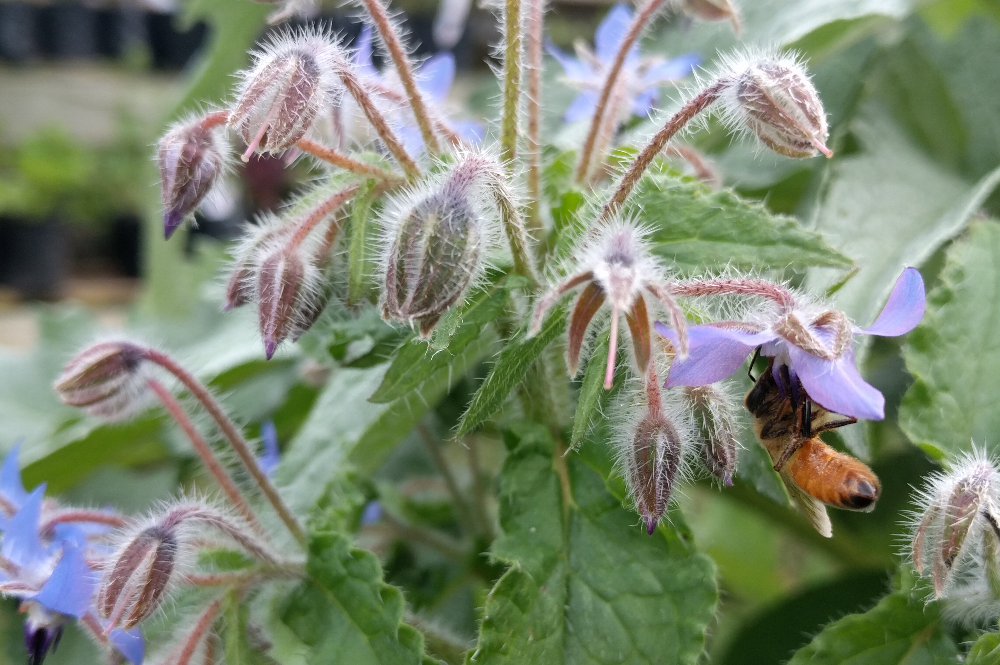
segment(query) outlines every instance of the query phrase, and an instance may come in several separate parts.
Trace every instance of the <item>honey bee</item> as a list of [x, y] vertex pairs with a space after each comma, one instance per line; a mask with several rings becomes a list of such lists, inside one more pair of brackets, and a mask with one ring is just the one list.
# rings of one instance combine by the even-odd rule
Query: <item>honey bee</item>
[[774, 466], [795, 502], [819, 533], [826, 537], [832, 536], [832, 528], [824, 504], [841, 509], [864, 511], [872, 510], [881, 490], [878, 478], [864, 463], [825, 444], [819, 437], [819, 433], [857, 422], [855, 418], [831, 412], [813, 402], [798, 383], [790, 380], [787, 365], [779, 368], [781, 386], [775, 379], [773, 358], [767, 368], [757, 379], [750, 375], [755, 384], [745, 397], [745, 405], [754, 418], [754, 431], [772, 459]]

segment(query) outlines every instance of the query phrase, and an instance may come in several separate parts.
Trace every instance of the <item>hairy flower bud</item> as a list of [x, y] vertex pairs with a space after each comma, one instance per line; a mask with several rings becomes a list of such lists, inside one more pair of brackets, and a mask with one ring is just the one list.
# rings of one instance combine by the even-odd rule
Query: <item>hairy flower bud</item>
[[248, 147], [242, 158], [245, 162], [256, 149], [265, 152], [279, 152], [291, 147], [305, 135], [320, 111], [334, 103], [338, 87], [335, 64], [340, 56], [340, 47], [325, 33], [314, 31], [305, 31], [297, 33], [283, 33], [254, 55], [254, 66], [246, 73], [238, 93], [238, 99], [230, 112], [229, 125], [241, 135]]
[[833, 153], [825, 146], [829, 133], [825, 112], [817, 92], [803, 66], [793, 56], [751, 53], [729, 58], [719, 79], [723, 86], [720, 95], [726, 119], [735, 126], [752, 132], [769, 148], [780, 154], [795, 158], [814, 157], [818, 151], [831, 158]]
[[291, 225], [284, 225], [278, 220], [265, 218], [257, 225], [252, 227], [234, 250], [230, 276], [226, 284], [224, 311], [237, 308], [253, 300], [256, 295], [256, 286], [254, 279], [259, 253], [293, 232]]
[[223, 172], [225, 168], [225, 146], [222, 138], [212, 125], [212, 115], [205, 119], [176, 124], [160, 139], [157, 151], [157, 164], [159, 169], [161, 185], [161, 197], [164, 209], [164, 234], [168, 240], [186, 217], [193, 213]]
[[668, 507], [673, 486], [678, 471], [681, 455], [681, 443], [679, 434], [671, 422], [658, 410], [650, 409], [637, 424], [627, 458], [628, 481], [636, 507], [644, 519], [648, 533], [652, 535], [660, 519]]
[[692, 387], [685, 387], [684, 391], [698, 420], [705, 444], [701, 448], [703, 462], [706, 468], [726, 486], [732, 486], [732, 479], [736, 470], [739, 444], [736, 433], [736, 419], [732, 407], [732, 400], [718, 388], [712, 385]]
[[491, 226], [484, 214], [485, 206], [477, 205], [477, 189], [486, 175], [474, 159], [468, 159], [455, 167], [440, 186], [428, 193], [415, 189], [387, 205], [383, 223], [384, 232], [390, 236], [383, 259], [384, 285], [382, 303], [383, 319], [416, 324], [422, 337], [428, 338], [441, 316], [464, 297], [470, 287], [483, 270], [485, 249], [492, 243]]
[[308, 274], [315, 272], [307, 263], [301, 252], [284, 247], [280, 247], [263, 258], [257, 271], [257, 295], [259, 310], [259, 326], [264, 343], [266, 359], [271, 359], [278, 345], [291, 334], [300, 325], [300, 316], [310, 299], [309, 294], [311, 287], [306, 284]]
[[685, 14], [701, 21], [709, 22], [722, 21], [731, 21], [735, 30], [738, 34], [740, 30], [740, 25], [738, 12], [730, 0], [682, 0], [680, 7]]
[[996, 506], [1000, 482], [1000, 476], [993, 461], [980, 452], [975, 451], [957, 460], [950, 472], [932, 475], [927, 487], [918, 497], [923, 508], [913, 529], [912, 554], [915, 570], [922, 575], [930, 573], [936, 595], [940, 597], [949, 595], [949, 589], [956, 578], [987, 577], [991, 569], [977, 570], [984, 565], [983, 552], [1000, 534]]
[[110, 341], [95, 344], [87, 348], [72, 359], [55, 382], [54, 388], [64, 404], [85, 409], [90, 414], [110, 420], [118, 420], [129, 417], [141, 404], [145, 388], [145, 378], [141, 370], [145, 353], [142, 347], [126, 341]]
[[179, 545], [176, 534], [159, 526], [151, 526], [140, 532], [114, 557], [104, 577], [98, 593], [97, 606], [102, 616], [110, 621], [110, 625], [130, 629], [149, 617], [157, 610], [165, 596], [176, 568]]

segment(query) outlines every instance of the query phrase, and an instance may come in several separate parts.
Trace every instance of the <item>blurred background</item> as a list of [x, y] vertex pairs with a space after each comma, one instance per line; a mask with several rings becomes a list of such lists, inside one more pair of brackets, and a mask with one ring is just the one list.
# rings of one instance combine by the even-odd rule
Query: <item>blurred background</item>
[[[49, 386], [70, 353], [94, 336], [121, 329], [183, 353], [180, 359], [226, 396], [227, 405], [253, 435], [263, 422], [274, 422], [282, 447], [303, 427], [332, 367], [363, 367], [400, 340], [377, 321], [342, 319], [271, 363], [264, 363], [249, 312], [220, 316], [218, 275], [229, 241], [258, 212], [274, 209], [311, 174], [303, 164], [256, 156], [238, 167], [198, 213], [198, 225], [163, 243], [153, 146], [166, 124], [194, 108], [224, 99], [249, 47], [266, 34], [263, 19], [275, 6], [240, 0], [120, 2], [0, 2], [0, 452], [22, 438], [25, 484], [48, 481], [50, 493], [92, 505], [112, 503], [124, 510], [140, 510], [182, 486], [203, 483], [184, 438], [157, 412], [125, 425], [103, 425], [59, 404]], [[954, 228], [946, 214], [975, 191], [980, 217], [995, 216], [1000, 207], [986, 179], [1000, 161], [1000, 12], [995, 0], [745, 0], [745, 37], [795, 47], [807, 54], [830, 119], [839, 155], [829, 163], [762, 156], [719, 131], [698, 133], [693, 139], [738, 191], [827, 234], [833, 244], [858, 261], [905, 236], [926, 243], [924, 274], [932, 288]], [[829, 620], [868, 606], [887, 589], [909, 483], [934, 467], [924, 453], [909, 444], [896, 423], [897, 406], [910, 383], [896, 341], [879, 339], [868, 358], [866, 375], [887, 397], [889, 420], [866, 429], [867, 449], [886, 495], [873, 515], [835, 515], [835, 539], [824, 541], [767, 490], [741, 483], [721, 495], [705, 482], [689, 489], [681, 504], [698, 542], [719, 564], [723, 597], [708, 651], [711, 662], [733, 665], [778, 663]], [[453, 50], [459, 68], [450, 101], [469, 118], [484, 121], [498, 89], [488, 66], [497, 26], [490, 8], [450, 0], [403, 0], [392, 5], [403, 12], [418, 54]], [[450, 577], [456, 567], [429, 557], [383, 523], [361, 530], [359, 543], [380, 553], [390, 582], [402, 586], [413, 609], [427, 612], [463, 639], [473, 639], [486, 583]], [[403, 522], [451, 525], [455, 521], [436, 465], [417, 433], [365, 469], [383, 506]], [[671, 15], [643, 45], [649, 52], [698, 53], [706, 63], [735, 40], [728, 25], [699, 28], [683, 15]], [[554, 2], [545, 30], [564, 49], [578, 37], [590, 41], [610, 2]], [[560, 116], [575, 93], [558, 82], [558, 67], [546, 62], [546, 132], [558, 133], [557, 145], [572, 145], [574, 128], [560, 129]], [[0, 662], [20, 663], [19, 624], [9, 602], [0, 611]], [[353, 12], [331, 2], [317, 7], [309, 21], [323, 21], [353, 39], [360, 29]], [[428, 427], [445, 434], [465, 403], [471, 387], [460, 386], [427, 419]], [[500, 467], [504, 450], [495, 438], [485, 437], [476, 463], [487, 479]], [[89, 663], [84, 640], [72, 632], [52, 663]], [[442, 452], [455, 469], [468, 467], [467, 450], [451, 440]], [[651, 124], [636, 120], [625, 131], [647, 132]]]

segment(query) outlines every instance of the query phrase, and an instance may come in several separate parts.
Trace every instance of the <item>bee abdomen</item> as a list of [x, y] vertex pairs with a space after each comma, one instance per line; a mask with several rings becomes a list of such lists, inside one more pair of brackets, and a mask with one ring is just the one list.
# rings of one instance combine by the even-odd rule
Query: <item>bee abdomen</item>
[[792, 479], [807, 494], [830, 506], [843, 509], [864, 511], [872, 509], [880, 494], [880, 483], [874, 473], [863, 463], [848, 455], [838, 452], [817, 438], [813, 438], [805, 443], [792, 458], [786, 468]]

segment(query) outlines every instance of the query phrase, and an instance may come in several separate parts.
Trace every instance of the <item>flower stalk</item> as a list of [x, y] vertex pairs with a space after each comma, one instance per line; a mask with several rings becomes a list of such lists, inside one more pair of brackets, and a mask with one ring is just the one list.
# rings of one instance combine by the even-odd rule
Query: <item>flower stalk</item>
[[540, 228], [541, 182], [541, 79], [543, 68], [543, 37], [545, 0], [529, 0], [527, 29], [527, 158], [528, 170], [527, 175], [528, 221], [532, 228]]
[[504, 70], [500, 143], [501, 143], [501, 157], [508, 169], [513, 171], [517, 148], [519, 104], [521, 89], [523, 46], [523, 37], [521, 13], [521, 0], [505, 0], [504, 9]]
[[327, 147], [308, 139], [303, 138], [296, 143], [296, 147], [304, 152], [345, 170], [367, 178], [373, 178], [391, 183], [398, 183], [401, 179], [397, 175], [376, 166], [357, 160], [334, 149]]

